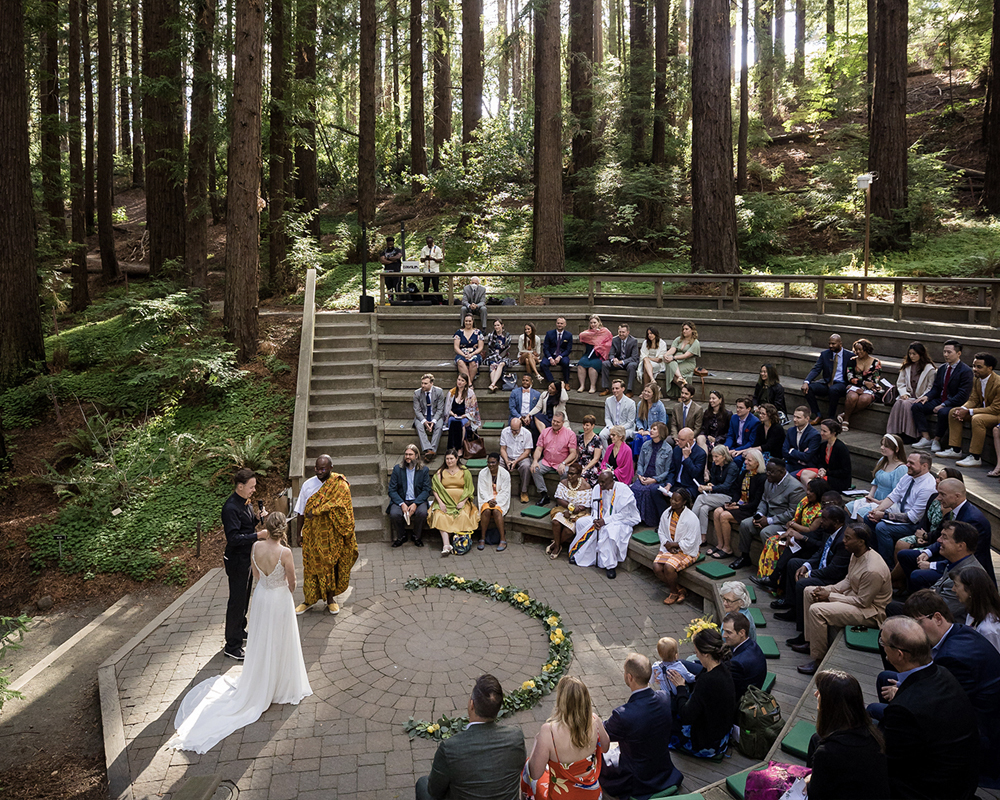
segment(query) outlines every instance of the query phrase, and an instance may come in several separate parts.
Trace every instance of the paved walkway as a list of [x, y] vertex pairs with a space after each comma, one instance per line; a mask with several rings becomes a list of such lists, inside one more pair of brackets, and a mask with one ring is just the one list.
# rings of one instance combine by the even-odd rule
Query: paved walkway
[[[464, 713], [473, 678], [490, 670], [511, 690], [538, 673], [548, 651], [542, 625], [510, 607], [477, 595], [440, 589], [406, 590], [403, 585], [408, 576], [448, 572], [517, 586], [561, 612], [574, 639], [575, 657], [570, 672], [587, 682], [599, 712], [605, 716], [628, 697], [620, 665], [632, 648], [655, 657], [655, 643], [661, 635], [683, 636], [682, 627], [700, 613], [697, 606], [663, 606], [664, 591], [648, 572], [619, 572], [617, 580], [609, 581], [601, 570], [570, 567], [564, 558], [553, 564], [538, 544], [512, 545], [503, 553], [472, 550], [467, 556], [442, 558], [438, 548], [362, 543], [350, 594], [337, 618], [317, 609], [298, 618], [313, 695], [297, 706], [272, 706], [258, 722], [231, 735], [206, 755], [166, 750], [178, 701], [197, 682], [226, 671], [238, 673], [241, 666], [221, 656], [227, 586], [221, 571], [190, 591], [179, 606], [117, 663], [115, 671], [124, 729], [127, 774], [135, 798], [169, 797], [190, 776], [216, 773], [239, 786], [241, 800], [412, 798], [415, 779], [428, 772], [437, 744], [407, 737], [401, 728], [410, 716], [431, 721], [441, 714]], [[517, 714], [509, 723], [521, 726], [529, 749], [540, 724], [553, 709], [551, 695], [530, 711]], [[301, 551], [295, 550], [301, 576]], [[119, 794], [112, 779], [112, 798]]]

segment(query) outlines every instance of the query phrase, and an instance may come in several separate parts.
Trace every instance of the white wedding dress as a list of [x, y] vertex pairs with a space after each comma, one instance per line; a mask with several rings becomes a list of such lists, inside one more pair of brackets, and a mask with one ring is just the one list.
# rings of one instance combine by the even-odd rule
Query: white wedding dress
[[174, 720], [176, 732], [167, 744], [170, 748], [205, 753], [231, 733], [256, 721], [272, 703], [297, 704], [312, 693], [303, 659], [293, 599], [286, 581], [284, 567], [280, 560], [269, 575], [262, 574], [253, 593], [249, 615], [246, 655], [242, 672], [236, 679], [224, 674], [199, 683], [182, 700]]

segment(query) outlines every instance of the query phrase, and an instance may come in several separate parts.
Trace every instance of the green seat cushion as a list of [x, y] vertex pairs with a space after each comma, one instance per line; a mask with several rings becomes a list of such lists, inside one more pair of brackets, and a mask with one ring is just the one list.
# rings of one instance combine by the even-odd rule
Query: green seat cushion
[[549, 508], [535, 505], [528, 505], [520, 513], [521, 516], [535, 519], [541, 519], [549, 516]]
[[761, 649], [765, 657], [769, 659], [776, 659], [780, 657], [780, 652], [774, 637], [767, 635], [758, 635], [756, 639], [757, 644]]
[[771, 693], [770, 692], [775, 683], [776, 679], [776, 675], [774, 673], [768, 672], [762, 687], [763, 691]]
[[487, 464], [487, 458], [479, 458], [477, 459], [471, 459], [466, 462], [466, 465], [470, 470], [486, 468]]
[[757, 598], [753, 584], [745, 584], [745, 588], [749, 596], [752, 603], [757, 603]]
[[[675, 797], [679, 787], [675, 785], [650, 796], [648, 800], [657, 800], [660, 798]], [[634, 798], [630, 799], [634, 800]]]
[[852, 649], [875, 653], [879, 652], [878, 640], [880, 632], [878, 628], [865, 628], [862, 630], [855, 630], [858, 626], [847, 626], [845, 630], [845, 640], [848, 647]]
[[744, 800], [745, 796], [746, 784], [749, 772], [757, 770], [764, 769], [764, 766], [760, 766], [737, 773], [726, 778], [726, 786], [728, 790], [732, 795], [740, 800]]
[[750, 607], [748, 611], [754, 623], [757, 628], [764, 628], [767, 624], [766, 620], [760, 609], [756, 607]]
[[782, 740], [780, 746], [782, 750], [804, 760], [806, 759], [808, 752], [809, 745], [812, 735], [816, 733], [816, 728], [815, 724], [806, 720], [799, 720]]
[[696, 568], [697, 571], [706, 576], [713, 579], [721, 579], [735, 575], [735, 571], [731, 569], [726, 565], [717, 561], [711, 561], [698, 565]]
[[648, 528], [634, 530], [631, 538], [642, 544], [651, 546], [659, 544], [659, 539], [657, 531]]
[[696, 564], [701, 562], [705, 560], [705, 555], [704, 553], [700, 553], [694, 562]]
[[505, 423], [500, 421], [486, 421], [481, 426], [483, 430], [503, 430], [504, 427], [506, 427]]
[[680, 795], [673, 795], [674, 800], [704, 800], [704, 795], [698, 792]]

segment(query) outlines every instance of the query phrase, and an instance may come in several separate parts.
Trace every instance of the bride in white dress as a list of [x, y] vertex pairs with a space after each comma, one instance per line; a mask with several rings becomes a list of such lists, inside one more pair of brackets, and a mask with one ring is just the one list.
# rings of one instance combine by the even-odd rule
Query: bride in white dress
[[199, 683], [182, 699], [174, 721], [176, 732], [167, 744], [169, 748], [205, 753], [231, 733], [256, 721], [272, 703], [297, 704], [312, 693], [303, 659], [293, 597], [296, 581], [292, 552], [284, 545], [287, 526], [285, 515], [276, 512], [269, 515], [251, 552], [252, 572], [257, 581], [249, 612], [246, 654], [242, 673], [234, 678], [224, 674]]

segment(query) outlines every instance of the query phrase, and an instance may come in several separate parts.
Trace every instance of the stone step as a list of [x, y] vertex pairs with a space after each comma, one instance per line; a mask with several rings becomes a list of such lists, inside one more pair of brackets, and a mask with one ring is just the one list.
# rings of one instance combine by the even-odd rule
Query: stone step
[[342, 438], [361, 439], [370, 437], [373, 441], [376, 434], [376, 423], [369, 414], [368, 418], [360, 419], [343, 419], [332, 421], [328, 420], [318, 421], [310, 421], [308, 425], [308, 441], [327, 440], [336, 440]]
[[373, 391], [367, 389], [368, 402], [346, 402], [340, 405], [336, 404], [337, 395], [333, 393], [310, 394], [309, 417], [310, 422], [360, 420], [373, 421], [375, 414]]
[[330, 393], [339, 396], [343, 394], [358, 391], [367, 391], [371, 397], [374, 392], [374, 377], [370, 369], [365, 372], [353, 374], [314, 376], [310, 380], [310, 394], [319, 394]]
[[332, 362], [314, 362], [311, 375], [314, 380], [318, 377], [354, 375], [366, 379], [371, 372], [373, 362], [371, 358], [365, 359], [344, 360]]
[[389, 537], [388, 532], [388, 518], [386, 514], [381, 514], [380, 516], [367, 519], [355, 519], [355, 534], [358, 542], [373, 542], [388, 541]]
[[384, 470], [382, 460], [377, 451], [377, 444], [372, 440], [343, 440], [339, 442], [319, 441], [307, 443], [307, 474], [311, 474], [311, 466], [319, 455], [328, 455], [333, 462], [335, 471], [343, 473], [350, 478], [357, 475], [377, 475]]
[[343, 361], [347, 361], [355, 358], [360, 354], [368, 354], [370, 349], [367, 343], [359, 343], [355, 346], [349, 346], [337, 347], [333, 346], [319, 347], [317, 341], [317, 346], [314, 347], [313, 358], [313, 364]]

